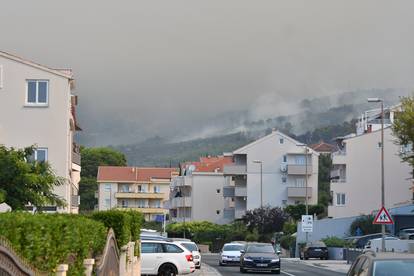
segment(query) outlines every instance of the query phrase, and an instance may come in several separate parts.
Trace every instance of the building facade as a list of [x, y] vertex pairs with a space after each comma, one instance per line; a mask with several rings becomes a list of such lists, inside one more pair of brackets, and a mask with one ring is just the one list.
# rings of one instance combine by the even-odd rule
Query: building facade
[[170, 220], [174, 222], [207, 221], [219, 224], [225, 224], [234, 220], [234, 199], [223, 197], [224, 188], [229, 185], [230, 177], [223, 175], [223, 166], [232, 162], [232, 156], [221, 156], [219, 157], [204, 157], [200, 158], [200, 162], [190, 162], [183, 165], [181, 170], [182, 175], [173, 179], [171, 185], [170, 204], [169, 202], [170, 212]]
[[[328, 216], [335, 218], [347, 217], [373, 213], [381, 208], [381, 130], [374, 127], [378, 130], [372, 131], [369, 130], [363, 134], [354, 136], [340, 141], [341, 149], [333, 154], [333, 168], [331, 172], [331, 185], [332, 205], [328, 207]], [[385, 202], [386, 208], [390, 208], [406, 204], [412, 202], [412, 192], [409, 190], [411, 186], [411, 174], [412, 170], [408, 164], [402, 163], [399, 154], [405, 150], [404, 148], [395, 144], [395, 137], [393, 137], [391, 127], [384, 128], [384, 160]]]
[[170, 184], [172, 179], [178, 175], [178, 170], [174, 168], [150, 168], [128, 167], [100, 166], [98, 169], [97, 181], [99, 185], [98, 192], [98, 210], [121, 209], [132, 209], [140, 211], [144, 214], [145, 220], [150, 221], [156, 220], [160, 221], [164, 219], [164, 215], [168, 214], [168, 202], [170, 194]]
[[55, 173], [66, 180], [63, 185], [55, 187], [54, 192], [66, 201], [66, 206], [61, 208], [53, 206], [44, 207], [46, 211], [54, 211], [72, 213], [78, 213], [79, 198], [78, 194], [81, 168], [79, 148], [74, 140], [74, 133], [80, 129], [77, 123], [75, 110], [77, 103], [77, 97], [73, 95], [74, 81], [71, 70], [61, 69], [52, 69], [4, 52], [0, 52], [0, 143], [8, 147], [22, 148], [34, 145], [37, 147], [33, 157], [38, 161], [46, 161], [50, 163]]
[[317, 204], [318, 200], [318, 158], [319, 154], [306, 146], [286, 135], [278, 131], [273, 131], [272, 133], [249, 144], [233, 152], [233, 163], [224, 166], [224, 175], [232, 177], [230, 183], [235, 184], [225, 187], [225, 196], [234, 198], [234, 218], [238, 219], [242, 217], [246, 211], [263, 206], [282, 207], [294, 204], [304, 203], [307, 196], [309, 204]]

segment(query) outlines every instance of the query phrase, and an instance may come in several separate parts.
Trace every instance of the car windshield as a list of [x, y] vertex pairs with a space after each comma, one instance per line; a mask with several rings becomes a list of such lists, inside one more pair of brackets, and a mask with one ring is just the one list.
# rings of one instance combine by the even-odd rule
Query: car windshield
[[223, 250], [224, 251], [239, 251], [243, 249], [244, 247], [244, 245], [232, 244], [228, 244], [230, 245], [224, 245]]
[[197, 244], [191, 243], [181, 243], [185, 248], [192, 252], [193, 251], [198, 251], [198, 249], [196, 245]]
[[246, 252], [249, 253], [274, 253], [274, 248], [269, 244], [256, 244], [252, 245], [249, 245], [247, 248]]
[[414, 267], [414, 260], [383, 260], [379, 261], [375, 261], [374, 264], [374, 271], [373, 275], [376, 276], [395, 276], [393, 275], [404, 276], [413, 275]]
[[406, 229], [401, 231], [404, 231], [402, 232], [409, 233], [414, 233], [414, 229]]

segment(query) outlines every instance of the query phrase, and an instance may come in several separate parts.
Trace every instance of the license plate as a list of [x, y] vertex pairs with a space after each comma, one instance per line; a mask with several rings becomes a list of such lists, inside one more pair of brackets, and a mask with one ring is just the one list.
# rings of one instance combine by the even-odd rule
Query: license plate
[[323, 251], [320, 249], [314, 249], [314, 251]]
[[267, 264], [257, 264], [258, 267], [267, 267]]

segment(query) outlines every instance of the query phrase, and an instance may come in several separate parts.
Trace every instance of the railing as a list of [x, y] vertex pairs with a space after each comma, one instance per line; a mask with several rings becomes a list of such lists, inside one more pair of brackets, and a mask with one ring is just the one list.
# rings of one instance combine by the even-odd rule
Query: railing
[[335, 156], [342, 156], [346, 155], [346, 150], [338, 150], [340, 151], [333, 152], [332, 155]]
[[[381, 124], [381, 119], [372, 119], [374, 120], [370, 120], [366, 123], [371, 124]], [[384, 124], [392, 124], [391, 119], [384, 119]]]
[[306, 193], [307, 194], [308, 198], [312, 197], [312, 187], [308, 187], [306, 192], [306, 187], [288, 187], [288, 197], [293, 197], [297, 198], [306, 197]]
[[306, 169], [306, 165], [289, 164], [287, 165], [288, 169], [288, 174], [293, 175], [305, 175], [306, 173], [309, 175], [313, 174], [312, 173], [312, 165], [307, 165], [307, 167]]
[[239, 219], [243, 217], [245, 215], [246, 211], [246, 209], [243, 209], [239, 210], [241, 209], [236, 209], [235, 212], [235, 219]]
[[226, 175], [245, 175], [247, 171], [247, 166], [245, 165], [224, 165], [223, 172]]
[[119, 191], [121, 192], [116, 192], [115, 195], [116, 198], [133, 198], [154, 199], [161, 199], [165, 198], [165, 193], [153, 193], [143, 192], [123, 191]]
[[80, 146], [78, 144], [74, 143], [72, 143], [72, 163], [76, 164], [80, 166], [81, 164], [81, 163]]
[[342, 178], [338, 179], [331, 179], [331, 183], [346, 183], [346, 179], [345, 178]]
[[227, 186], [223, 187], [223, 197], [234, 197], [235, 195], [235, 186]]
[[247, 195], [247, 187], [243, 186], [243, 187], [236, 186], [235, 189], [235, 196], [238, 197], [246, 197]]
[[225, 208], [223, 211], [223, 218], [225, 219], [234, 220], [235, 216], [235, 208]]
[[171, 204], [170, 208], [190, 207], [191, 207], [191, 197], [176, 197], [171, 199]]

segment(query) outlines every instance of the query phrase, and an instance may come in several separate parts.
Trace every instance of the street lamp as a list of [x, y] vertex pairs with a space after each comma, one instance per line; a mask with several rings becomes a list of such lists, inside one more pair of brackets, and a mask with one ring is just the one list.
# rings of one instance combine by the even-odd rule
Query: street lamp
[[263, 177], [261, 176], [263, 176], [263, 172], [262, 168], [263, 162], [260, 160], [254, 160], [253, 163], [260, 164], [260, 206], [262, 209], [263, 205], [263, 186], [262, 188], [263, 180], [262, 182]]
[[[381, 205], [382, 209], [385, 205], [385, 201], [384, 174], [384, 106], [383, 99], [377, 98], [369, 98], [366, 100], [370, 103], [381, 103]], [[382, 252], [385, 252], [385, 225], [383, 224], [381, 225], [382, 239]]]

